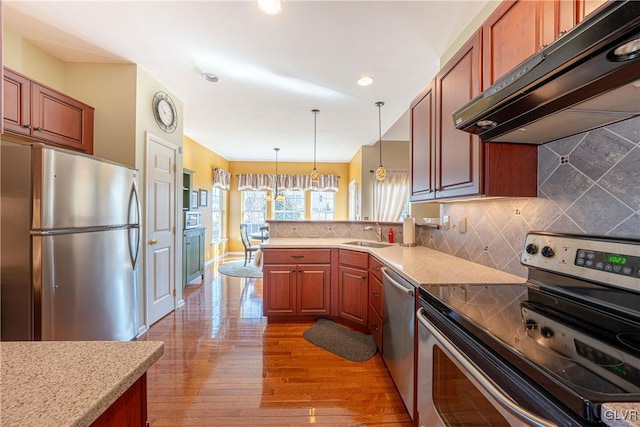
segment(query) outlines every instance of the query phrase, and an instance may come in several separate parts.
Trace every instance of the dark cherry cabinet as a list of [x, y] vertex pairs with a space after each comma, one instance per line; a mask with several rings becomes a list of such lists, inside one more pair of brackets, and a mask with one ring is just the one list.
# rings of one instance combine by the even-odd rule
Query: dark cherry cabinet
[[27, 77], [5, 68], [3, 83], [3, 116], [4, 132], [14, 135], [90, 154], [93, 154], [94, 108], [87, 105], [66, 95], [33, 81]]
[[368, 267], [369, 255], [363, 252], [344, 250], [339, 250], [339, 257], [338, 302], [338, 316], [355, 324], [368, 327]]
[[306, 249], [302, 250], [286, 249], [265, 249], [264, 254], [263, 279], [263, 315], [268, 316], [318, 316], [331, 314], [331, 280], [330, 249]]
[[369, 256], [369, 306], [368, 327], [379, 350], [382, 351], [383, 340], [382, 335], [383, 332], [382, 325], [383, 287], [382, 282], [382, 263], [372, 256]]
[[120, 427], [124, 426], [133, 427], [145, 427], [149, 425], [147, 421], [147, 388], [146, 373], [145, 373], [90, 425], [93, 427]]
[[[554, 38], [553, 13], [555, 8], [552, 2], [537, 0], [531, 1], [503, 1], [485, 22], [482, 27], [483, 61], [483, 87], [488, 88], [499, 78], [533, 54], [538, 51], [543, 44], [543, 32], [547, 26], [550, 33], [547, 37]], [[543, 9], [543, 4], [550, 5], [551, 10]]]
[[453, 124], [452, 113], [480, 93], [481, 85], [481, 33], [477, 32], [438, 73], [435, 80], [437, 101], [437, 110], [435, 156], [435, 172], [436, 198], [444, 198], [459, 197], [480, 194], [482, 190], [481, 175], [481, 140], [476, 136], [456, 129]]
[[411, 136], [411, 150], [410, 154], [411, 174], [411, 194], [410, 198], [411, 202], [430, 200], [435, 197], [435, 171], [432, 166], [435, 153], [436, 98], [434, 88], [436, 82], [432, 81], [412, 103], [410, 108]]

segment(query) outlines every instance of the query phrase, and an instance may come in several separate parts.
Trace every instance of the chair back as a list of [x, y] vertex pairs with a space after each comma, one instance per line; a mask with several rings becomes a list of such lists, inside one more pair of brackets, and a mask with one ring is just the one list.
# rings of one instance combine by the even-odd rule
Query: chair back
[[247, 230], [248, 226], [246, 223], [242, 223], [244, 224], [240, 224], [240, 230], [241, 238], [244, 248], [246, 249], [251, 246], [251, 245]]

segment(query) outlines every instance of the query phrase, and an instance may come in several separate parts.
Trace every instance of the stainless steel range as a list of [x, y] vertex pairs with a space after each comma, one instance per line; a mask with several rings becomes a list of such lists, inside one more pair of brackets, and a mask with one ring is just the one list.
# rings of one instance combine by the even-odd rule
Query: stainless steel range
[[[520, 285], [481, 285], [431, 286], [420, 289], [418, 320], [419, 341], [417, 378], [418, 382], [417, 406], [420, 423], [425, 426], [491, 426], [602, 426], [602, 403], [614, 402], [640, 402], [640, 241], [535, 232], [527, 234], [520, 262], [529, 268], [528, 283]], [[630, 411], [623, 416], [638, 417], [640, 411]]]

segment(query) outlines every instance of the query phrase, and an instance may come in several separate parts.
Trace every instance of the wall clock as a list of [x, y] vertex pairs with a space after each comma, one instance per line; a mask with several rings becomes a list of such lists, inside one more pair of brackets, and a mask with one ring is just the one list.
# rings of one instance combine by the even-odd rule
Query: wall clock
[[153, 112], [156, 121], [160, 128], [166, 133], [170, 133], [174, 132], [177, 126], [177, 111], [174, 103], [170, 96], [164, 92], [159, 91], [155, 94], [152, 102]]

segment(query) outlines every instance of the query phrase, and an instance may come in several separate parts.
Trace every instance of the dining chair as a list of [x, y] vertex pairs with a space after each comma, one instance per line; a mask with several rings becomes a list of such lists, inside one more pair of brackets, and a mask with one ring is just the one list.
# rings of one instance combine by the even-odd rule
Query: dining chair
[[254, 253], [260, 249], [260, 247], [256, 245], [252, 245], [249, 238], [248, 231], [248, 225], [245, 223], [240, 224], [241, 238], [244, 247], [245, 253], [244, 265], [246, 267], [247, 261], [251, 261]]
[[261, 236], [261, 241], [263, 241], [268, 240], [269, 236], [269, 227], [267, 226], [260, 226], [259, 228], [262, 238]]

